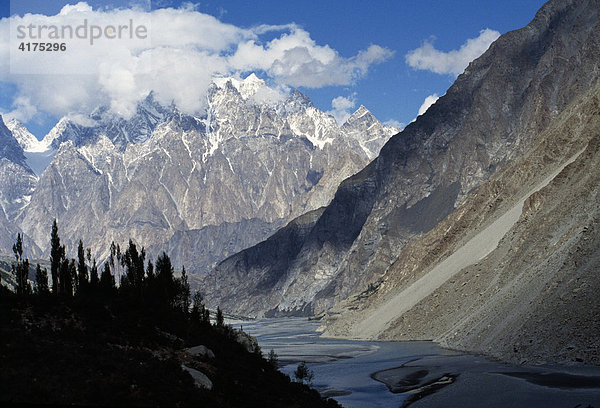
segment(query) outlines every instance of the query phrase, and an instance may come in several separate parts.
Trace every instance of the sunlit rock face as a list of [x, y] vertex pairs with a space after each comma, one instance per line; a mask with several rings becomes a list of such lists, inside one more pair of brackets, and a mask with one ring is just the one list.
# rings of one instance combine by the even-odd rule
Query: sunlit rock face
[[[339, 182], [363, 168], [378, 153], [381, 145], [398, 130], [381, 125], [364, 107], [359, 111], [370, 122], [338, 125], [334, 118], [315, 108], [307, 97], [298, 91], [285, 95], [277, 93], [253, 74], [244, 80], [225, 78], [216, 80], [209, 92], [207, 112], [196, 115], [183, 114], [174, 106], [162, 106], [150, 95], [139, 104], [134, 115], [128, 119], [117, 117], [104, 108], [99, 108], [83, 119], [64, 118], [39, 142], [18, 122], [12, 123], [12, 132], [6, 132], [6, 137], [12, 141], [10, 169], [4, 170], [8, 180], [24, 179], [10, 175], [18, 170], [27, 173], [30, 180], [16, 188], [7, 182], [2, 184], [2, 192], [13, 201], [12, 207], [6, 206], [6, 219], [21, 229], [40, 249], [40, 255], [47, 254], [52, 220], [57, 219], [62, 240], [67, 244], [67, 253], [74, 253], [80, 238], [99, 260], [106, 259], [111, 241], [124, 245], [130, 238], [147, 249], [149, 258], [154, 258], [164, 250], [171, 254], [177, 268], [186, 265], [188, 272], [204, 273], [227, 256], [264, 239], [294, 217], [329, 203]], [[28, 161], [37, 165], [39, 175], [26, 168]], [[45, 155], [49, 162], [42, 166], [40, 155]], [[9, 241], [3, 248], [10, 250]]]

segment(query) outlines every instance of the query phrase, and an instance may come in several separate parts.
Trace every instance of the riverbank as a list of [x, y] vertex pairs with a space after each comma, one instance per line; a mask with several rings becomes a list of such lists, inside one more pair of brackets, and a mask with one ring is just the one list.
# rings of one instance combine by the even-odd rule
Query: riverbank
[[371, 342], [321, 338], [315, 331], [320, 323], [300, 318], [268, 319], [244, 323], [244, 329], [257, 338], [264, 353], [272, 349], [278, 354], [281, 372], [291, 375], [299, 362], [304, 361], [315, 374], [313, 385], [323, 395], [334, 398], [346, 408], [359, 407], [479, 407], [523, 407], [600, 408], [600, 367], [579, 365], [565, 366], [517, 366], [493, 361], [481, 356], [444, 349], [432, 342]]

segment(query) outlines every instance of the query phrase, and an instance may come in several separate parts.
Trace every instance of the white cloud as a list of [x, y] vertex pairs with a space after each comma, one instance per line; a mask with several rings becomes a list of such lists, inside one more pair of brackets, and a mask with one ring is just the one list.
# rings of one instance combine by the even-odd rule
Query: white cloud
[[37, 108], [32, 104], [29, 98], [22, 96], [16, 98], [13, 102], [13, 110], [9, 112], [2, 112], [2, 116], [4, 116], [6, 120], [15, 119], [22, 123], [26, 123], [34, 117], [38, 112]]
[[427, 70], [439, 74], [450, 74], [456, 76], [462, 73], [469, 63], [481, 55], [489, 48], [490, 44], [500, 36], [499, 32], [489, 29], [481, 30], [478, 37], [469, 39], [457, 50], [446, 52], [436, 50], [431, 41], [425, 41], [421, 47], [408, 52], [405, 58], [407, 64], [416, 69], [423, 70]]
[[404, 128], [406, 125], [405, 124], [394, 119], [390, 119], [384, 122], [383, 121], [383, 125], [395, 128], [399, 130], [404, 129]]
[[[215, 17], [198, 12], [192, 5], [144, 12], [141, 8], [105, 10], [95, 10], [83, 1], [73, 5], [67, 5], [55, 16], [33, 15], [18, 16], [0, 19], [0, 80], [17, 85], [17, 98], [14, 102], [15, 116], [28, 117], [34, 114], [28, 105], [18, 101], [27, 101], [39, 111], [61, 116], [71, 113], [88, 113], [99, 105], [108, 105], [113, 113], [126, 117], [134, 112], [136, 102], [153, 90], [157, 99], [166, 104], [173, 102], [186, 113], [200, 112], [206, 107], [207, 91], [214, 77], [232, 76], [236, 77], [249, 72], [258, 72], [275, 86], [275, 93], [258, 92], [255, 97], [273, 101], [281, 97], [280, 93], [291, 87], [321, 87], [333, 85], [349, 85], [367, 74], [371, 66], [385, 61], [394, 54], [391, 50], [373, 44], [353, 56], [344, 57], [328, 45], [317, 44], [307, 31], [293, 24], [279, 25], [263, 25], [251, 28], [242, 28], [221, 22]], [[147, 38], [95, 39], [92, 47], [89, 40], [67, 39], [68, 52], [35, 53], [15, 52], [17, 46], [13, 42], [17, 25], [80, 26], [85, 19], [91, 24], [104, 27], [132, 22], [148, 27]], [[47, 73], [39, 75], [24, 75], [30, 69]]]
[[238, 69], [247, 71], [257, 69], [264, 70], [279, 83], [294, 87], [311, 87], [316, 88], [333, 85], [348, 85], [366, 74], [371, 65], [383, 62], [394, 54], [391, 50], [373, 44], [366, 50], [362, 50], [355, 56], [348, 58], [344, 58], [327, 45], [321, 46], [316, 44], [308, 32], [294, 25], [285, 26], [259, 26], [256, 32], [263, 33], [266, 29], [275, 30], [287, 29], [289, 31], [263, 45], [253, 39], [238, 45], [236, 52], [229, 59], [229, 63]]
[[433, 94], [426, 97], [423, 103], [420, 107], [418, 111], [418, 116], [419, 116], [425, 113], [429, 108], [432, 105], [440, 98], [437, 94]]
[[356, 101], [356, 93], [354, 93], [348, 97], [339, 96], [333, 99], [331, 103], [332, 109], [326, 112], [327, 113], [335, 118], [338, 125], [342, 125], [348, 118], [352, 112], [351, 110], [355, 107]]
[[96, 125], [97, 124], [95, 120], [91, 119], [89, 116], [75, 113], [73, 113], [66, 116], [69, 121], [82, 126], [87, 127], [92, 127]]
[[83, 2], [79, 2], [78, 4], [72, 5], [68, 4], [63, 7], [59, 13], [61, 15], [68, 15], [69, 13], [76, 12], [90, 12], [93, 10], [92, 9], [87, 3]]
[[251, 97], [256, 103], [262, 104], [266, 104], [275, 105], [285, 100], [285, 99], [289, 93], [289, 89], [287, 88], [278, 87], [274, 88], [266, 86], [261, 86], [263, 87], [258, 88], [255, 92]]

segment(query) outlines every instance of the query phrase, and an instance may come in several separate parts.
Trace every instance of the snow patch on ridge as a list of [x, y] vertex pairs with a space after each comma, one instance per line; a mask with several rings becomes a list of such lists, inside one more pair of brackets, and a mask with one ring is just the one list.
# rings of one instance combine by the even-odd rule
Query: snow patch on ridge
[[246, 100], [255, 95], [261, 88], [266, 87], [265, 81], [259, 78], [253, 73], [246, 78], [242, 80], [231, 77], [215, 78], [213, 81], [219, 88], [223, 89], [228, 82], [239, 92], [242, 98]]
[[32, 134], [28, 130], [22, 123], [15, 119], [11, 119], [6, 123], [6, 127], [10, 130], [14, 137], [25, 152], [40, 152], [46, 150], [45, 146]]
[[30, 169], [39, 177], [53, 159], [56, 151], [43, 141], [39, 141], [22, 123], [15, 119], [12, 119], [6, 123], [6, 125], [23, 150], [26, 162]]

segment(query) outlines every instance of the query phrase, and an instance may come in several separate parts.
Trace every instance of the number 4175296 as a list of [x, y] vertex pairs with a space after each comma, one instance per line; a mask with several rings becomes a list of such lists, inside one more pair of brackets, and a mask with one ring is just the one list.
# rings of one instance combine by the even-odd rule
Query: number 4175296
[[66, 43], [39, 43], [35, 42], [31, 43], [32, 42], [25, 43], [21, 42], [18, 49], [22, 51], [28, 51], [26, 52], [34, 51], [38, 51], [42, 52], [47, 51], [49, 52], [54, 51], [66, 51]]

